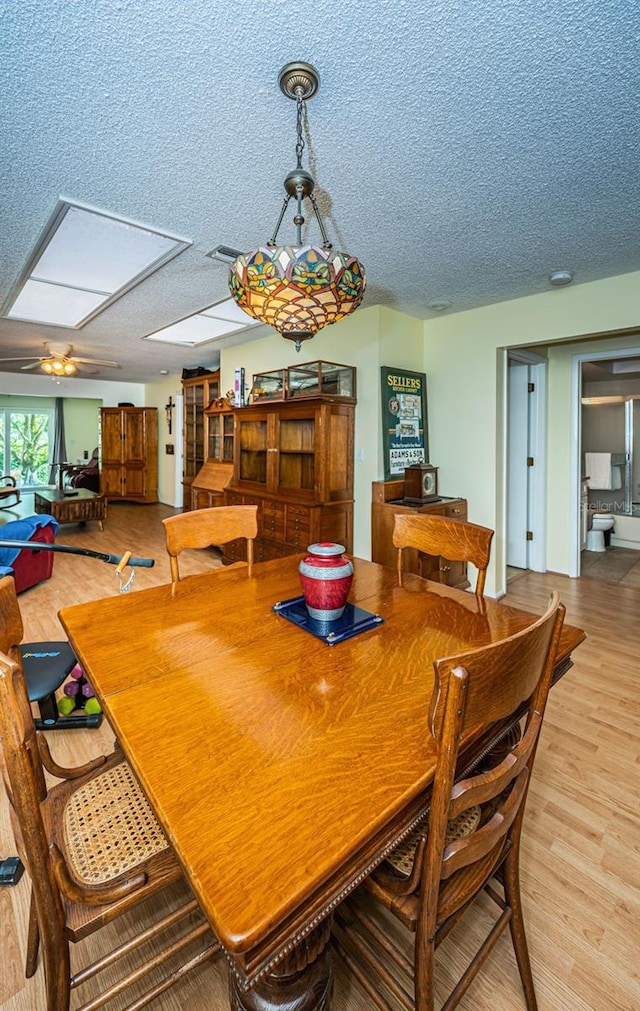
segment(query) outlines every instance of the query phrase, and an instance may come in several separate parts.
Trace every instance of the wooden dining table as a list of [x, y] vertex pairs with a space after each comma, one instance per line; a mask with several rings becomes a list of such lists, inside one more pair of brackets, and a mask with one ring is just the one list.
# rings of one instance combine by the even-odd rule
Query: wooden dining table
[[[532, 623], [534, 614], [409, 575], [357, 558], [349, 602], [382, 620], [369, 629], [331, 645], [290, 621], [272, 605], [301, 594], [296, 555], [255, 565], [251, 578], [243, 568], [220, 569], [167, 585], [62, 609], [60, 619], [111, 725], [183, 867], [188, 881], [226, 953], [230, 968], [230, 1005], [234, 1011], [321, 1011], [330, 1007], [332, 975], [328, 945], [332, 911], [411, 829], [425, 818], [436, 756], [426, 727], [435, 659], [505, 638]], [[560, 677], [571, 665], [571, 651], [585, 638], [582, 630], [565, 625], [555, 672]], [[510, 728], [500, 726], [491, 740], [462, 742], [470, 766]]]

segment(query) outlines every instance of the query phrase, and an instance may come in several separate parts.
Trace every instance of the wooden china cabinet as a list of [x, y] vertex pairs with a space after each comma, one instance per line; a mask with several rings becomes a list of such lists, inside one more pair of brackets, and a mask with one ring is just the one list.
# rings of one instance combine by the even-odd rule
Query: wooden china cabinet
[[234, 452], [234, 411], [225, 400], [219, 399], [205, 409], [205, 446], [206, 460], [191, 484], [191, 508], [195, 509], [212, 507], [224, 504], [224, 489], [233, 474]]
[[[423, 504], [407, 504], [404, 500], [404, 480], [376, 481], [372, 483], [372, 561], [395, 568], [397, 564], [397, 549], [393, 546], [392, 535], [395, 515], [402, 513], [426, 513], [461, 520], [467, 520], [467, 499], [441, 497], [436, 501]], [[466, 563], [428, 555], [409, 549], [403, 549], [403, 565], [405, 569], [428, 579], [461, 589], [469, 587]]]
[[101, 458], [100, 491], [110, 500], [120, 499], [148, 503], [157, 502], [158, 460], [158, 413], [156, 408], [117, 407], [119, 408], [101, 408], [101, 425], [100, 436]]
[[[334, 541], [343, 544], [348, 552], [352, 551], [353, 531], [353, 477], [355, 397], [316, 396], [258, 404], [235, 410], [234, 472], [224, 494], [225, 504], [256, 504], [258, 508], [258, 535], [255, 547], [256, 561], [302, 552], [311, 542]], [[232, 559], [240, 558], [244, 549], [242, 542], [237, 542], [224, 550]]]
[[183, 510], [189, 510], [191, 506], [191, 484], [202, 467], [206, 459], [205, 440], [206, 436], [205, 411], [219, 395], [219, 370], [182, 380], [183, 400]]

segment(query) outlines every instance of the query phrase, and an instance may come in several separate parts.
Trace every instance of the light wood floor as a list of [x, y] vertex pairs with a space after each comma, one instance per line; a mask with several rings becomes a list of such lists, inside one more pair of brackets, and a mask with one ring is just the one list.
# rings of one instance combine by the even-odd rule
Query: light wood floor
[[[574, 655], [574, 667], [551, 694], [525, 821], [522, 869], [526, 912], [539, 1011], [629, 1011], [640, 1008], [640, 988], [637, 971], [640, 946], [638, 795], [639, 776], [638, 685], [640, 678], [640, 588], [531, 572], [510, 583], [506, 602], [542, 613], [552, 588], [557, 588], [567, 608], [567, 620], [586, 629], [589, 638]], [[61, 606], [118, 592], [114, 568], [92, 559], [56, 554], [52, 579], [20, 596], [27, 640], [60, 636], [56, 613]], [[61, 528], [57, 540], [121, 554], [126, 549], [156, 558], [156, 568], [137, 571], [134, 590], [169, 580], [160, 518], [174, 511], [163, 506], [112, 505], [104, 534], [96, 526]], [[42, 1011], [44, 1007], [41, 972], [25, 983], [22, 970], [29, 885], [26, 874], [16, 888], [0, 888], [0, 1011]], [[461, 1006], [465, 1011], [517, 1011], [524, 1006], [509, 937], [504, 935]], [[163, 1011], [223, 1011], [228, 1007], [225, 968], [217, 962], [201, 969], [154, 1004]], [[55, 755], [72, 764], [111, 746], [112, 735], [106, 728], [49, 735]], [[471, 914], [440, 950], [440, 976], [445, 985], [464, 957], [468, 942], [483, 922], [483, 910]], [[369, 1011], [369, 1002], [337, 961], [333, 1011]], [[0, 802], [0, 855], [14, 853], [4, 794]], [[212, 554], [196, 553], [180, 568], [187, 574], [217, 564]]]

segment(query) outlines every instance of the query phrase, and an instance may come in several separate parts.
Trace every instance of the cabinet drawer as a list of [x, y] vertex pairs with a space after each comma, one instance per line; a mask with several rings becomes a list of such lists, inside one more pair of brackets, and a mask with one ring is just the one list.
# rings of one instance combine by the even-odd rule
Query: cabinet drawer
[[266, 500], [262, 502], [262, 522], [261, 527], [262, 535], [267, 539], [278, 541], [283, 539], [285, 527], [285, 508], [283, 504], [275, 501]]
[[258, 562], [271, 560], [277, 558], [285, 557], [292, 553], [289, 548], [285, 545], [265, 539], [259, 538], [256, 542], [254, 552], [254, 560]]
[[[246, 496], [232, 491], [225, 490], [224, 495], [224, 504], [232, 506], [245, 504], [247, 501]], [[252, 500], [249, 500], [248, 504], [252, 504]]]
[[444, 508], [444, 515], [449, 518], [463, 520], [467, 520], [467, 509], [466, 502], [459, 500], [446, 504]]
[[462, 588], [468, 586], [466, 575], [467, 567], [465, 562], [454, 561], [441, 557], [437, 560], [439, 564], [439, 581], [450, 586]]
[[309, 509], [301, 506], [288, 505], [286, 512], [286, 522], [284, 540], [289, 544], [298, 549], [303, 550], [307, 547], [310, 542], [311, 519]]

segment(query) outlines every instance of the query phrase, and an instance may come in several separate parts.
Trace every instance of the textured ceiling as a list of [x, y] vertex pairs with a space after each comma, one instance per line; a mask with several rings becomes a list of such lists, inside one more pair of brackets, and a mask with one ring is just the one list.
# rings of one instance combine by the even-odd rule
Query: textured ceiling
[[[265, 241], [273, 230], [283, 197], [282, 179], [295, 164], [295, 106], [278, 91], [277, 72], [289, 60], [311, 61], [321, 73], [320, 91], [308, 104], [308, 141], [304, 164], [312, 168], [333, 244], [361, 258], [370, 282], [364, 305], [383, 303], [424, 319], [435, 315], [429, 303], [448, 300], [452, 312], [548, 290], [548, 273], [557, 267], [572, 270], [578, 284], [640, 267], [639, 6], [626, 0], [507, 0], [433, 0], [429, 5], [395, 0], [336, 4], [334, 0], [247, 0], [234, 4], [205, 0], [78, 0], [0, 0], [0, 73], [3, 79], [0, 253], [0, 304], [5, 300], [60, 195], [193, 239], [192, 247], [78, 331], [0, 319], [0, 356], [42, 353], [42, 341], [69, 341], [77, 355], [116, 359], [122, 370], [102, 370], [101, 378], [144, 381], [186, 365], [215, 363], [219, 343], [189, 350], [140, 342], [140, 337], [226, 296], [226, 267], [203, 255], [221, 242], [243, 250]], [[278, 238], [293, 242], [294, 231], [289, 215]]]

